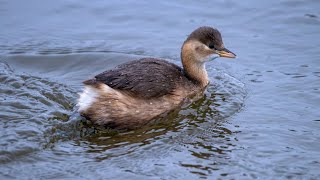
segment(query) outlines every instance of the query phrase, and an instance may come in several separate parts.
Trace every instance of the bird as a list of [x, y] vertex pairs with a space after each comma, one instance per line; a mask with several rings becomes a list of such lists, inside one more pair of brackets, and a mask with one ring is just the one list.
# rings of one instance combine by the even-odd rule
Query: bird
[[147, 124], [154, 119], [163, 116], [180, 107], [187, 100], [197, 95], [201, 96], [209, 83], [209, 80], [205, 65], [212, 55], [219, 57], [234, 58], [237, 56], [225, 47], [222, 38], [221, 33], [215, 28], [207, 26], [203, 26], [196, 29], [188, 35], [181, 48], [181, 57], [182, 67], [162, 59], [154, 58], [143, 58], [118, 65], [113, 69], [107, 70], [83, 82], [84, 88], [79, 97], [77, 105], [80, 115], [91, 121], [95, 125], [107, 127], [120, 130], [129, 130], [138, 128]]

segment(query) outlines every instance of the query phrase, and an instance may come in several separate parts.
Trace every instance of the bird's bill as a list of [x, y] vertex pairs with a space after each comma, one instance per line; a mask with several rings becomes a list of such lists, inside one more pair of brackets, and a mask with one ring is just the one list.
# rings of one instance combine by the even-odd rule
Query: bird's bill
[[221, 50], [216, 51], [218, 52], [216, 53], [221, 57], [231, 58], [235, 58], [236, 56], [237, 55], [225, 48]]

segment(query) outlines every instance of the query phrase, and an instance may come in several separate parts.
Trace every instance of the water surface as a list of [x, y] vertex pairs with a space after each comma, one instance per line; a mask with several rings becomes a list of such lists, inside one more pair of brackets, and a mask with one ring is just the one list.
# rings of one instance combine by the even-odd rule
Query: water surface
[[[319, 62], [320, 33], [320, 2], [313, 0], [304, 1], [290, 0], [258, 2], [250, 0], [246, 1], [158, 1], [142, 2], [130, 1], [122, 2], [114, 1], [102, 2], [80, 1], [10, 1], [2, 0], [0, 10], [0, 174], [0, 179], [62, 179], [66, 178], [79, 179], [154, 179], [196, 179], [200, 178], [255, 179], [291, 178], [296, 179], [319, 179], [320, 155], [319, 133], [320, 123], [320, 70]], [[76, 100], [82, 87], [81, 82], [106, 69], [110, 69], [118, 64], [143, 57], [160, 57], [180, 65], [180, 46], [191, 30], [203, 25], [215, 26], [222, 32], [225, 46], [237, 54], [238, 58], [234, 60], [220, 58], [207, 64], [207, 68], [211, 83], [203, 98], [170, 115], [166, 121], [133, 131], [115, 134], [95, 129], [84, 123], [76, 112]]]

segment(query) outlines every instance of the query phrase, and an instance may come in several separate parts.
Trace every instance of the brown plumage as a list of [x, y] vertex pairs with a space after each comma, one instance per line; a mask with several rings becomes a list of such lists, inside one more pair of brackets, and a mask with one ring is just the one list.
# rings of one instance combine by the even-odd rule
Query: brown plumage
[[181, 50], [181, 56], [183, 69], [176, 65], [161, 59], [149, 58], [145, 58], [122, 64], [111, 70], [109, 70], [97, 75], [92, 79], [84, 81], [85, 88], [79, 99], [79, 112], [96, 124], [106, 126], [117, 129], [134, 129], [147, 123], [153, 119], [173, 110], [180, 106], [185, 100], [197, 94], [201, 94], [208, 83], [208, 79], [204, 64], [208, 56], [212, 54], [217, 54], [223, 57], [235, 58], [235, 55], [224, 47], [220, 32], [214, 28], [208, 27], [200, 27], [190, 34], [184, 43]]
[[122, 90], [128, 93], [133, 96], [143, 98], [151, 98], [160, 97], [164, 95], [172, 93], [174, 90], [175, 84], [179, 81], [183, 82], [187, 82], [188, 80], [183, 71], [180, 67], [172, 63], [162, 60], [151, 58], [145, 58], [136, 60], [122, 64], [118, 66], [114, 69], [109, 70], [97, 75], [92, 79], [83, 82], [86, 85], [93, 85], [99, 83], [103, 83], [114, 89]]

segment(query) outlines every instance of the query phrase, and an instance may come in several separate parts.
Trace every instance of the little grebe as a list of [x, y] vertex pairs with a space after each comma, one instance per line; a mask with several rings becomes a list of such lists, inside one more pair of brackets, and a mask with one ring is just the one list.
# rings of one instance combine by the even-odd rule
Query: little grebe
[[84, 81], [84, 90], [80, 95], [78, 103], [80, 114], [98, 125], [106, 126], [117, 129], [133, 129], [143, 125], [155, 118], [163, 114], [171, 111], [179, 107], [184, 100], [202, 92], [209, 83], [207, 74], [204, 63], [207, 61], [209, 56], [213, 54], [217, 54], [222, 57], [235, 58], [236, 55], [224, 47], [221, 35], [219, 31], [211, 27], [200, 27], [191, 33], [182, 45], [181, 53], [181, 57], [183, 68], [164, 60], [152, 58], [144, 58], [119, 65], [115, 69], [109, 70], [97, 75], [92, 79]]

